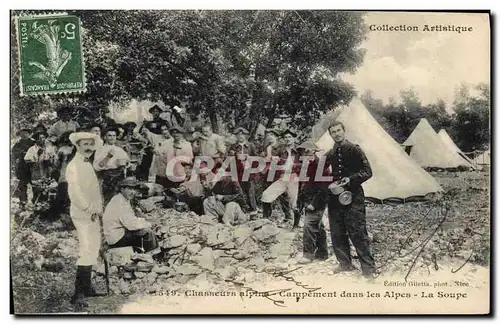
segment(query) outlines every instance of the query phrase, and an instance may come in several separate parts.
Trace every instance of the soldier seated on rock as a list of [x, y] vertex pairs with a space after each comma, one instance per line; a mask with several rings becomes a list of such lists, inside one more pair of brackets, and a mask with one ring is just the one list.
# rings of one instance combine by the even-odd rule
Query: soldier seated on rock
[[132, 201], [138, 194], [141, 187], [141, 183], [131, 176], [121, 181], [118, 185], [120, 192], [113, 197], [106, 207], [103, 217], [103, 228], [106, 241], [111, 248], [130, 246], [136, 251], [145, 252], [152, 250], [158, 247], [157, 238], [150, 228], [151, 224], [143, 218], [136, 216], [139, 211], [134, 209], [132, 205]]
[[217, 180], [207, 181], [207, 177], [202, 179], [202, 184], [204, 188], [206, 198], [203, 202], [203, 207], [206, 215], [216, 217], [219, 222], [229, 225], [240, 223], [240, 224], [248, 221], [248, 217], [247, 213], [249, 209], [245, 195], [238, 181], [233, 181], [230, 176], [224, 176]]
[[[190, 210], [194, 212], [199, 215], [203, 215], [203, 199], [205, 198], [205, 194], [204, 189], [201, 183], [199, 176], [193, 174], [193, 167], [192, 163], [187, 163], [183, 163], [186, 179], [180, 184], [178, 188], [170, 188], [170, 192], [174, 194], [175, 198], [177, 201], [186, 203]], [[167, 199], [171, 197], [168, 195]]]

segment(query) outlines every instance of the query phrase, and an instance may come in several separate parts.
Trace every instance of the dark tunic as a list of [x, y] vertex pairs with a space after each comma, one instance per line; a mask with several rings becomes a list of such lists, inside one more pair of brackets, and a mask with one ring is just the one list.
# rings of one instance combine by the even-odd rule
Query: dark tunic
[[151, 121], [147, 121], [144, 123], [144, 127], [145, 127], [150, 131], [153, 133], [158, 135], [161, 134], [161, 126], [165, 125], [169, 128], [172, 126], [171, 123], [161, 118], [156, 118], [158, 119], [154, 119]]
[[[248, 169], [247, 162], [248, 156], [257, 156], [257, 151], [253, 143], [246, 142], [244, 144], [236, 143], [230, 146], [229, 151], [229, 155], [236, 156], [236, 160], [238, 179], [244, 192], [246, 196], [250, 207], [250, 211], [256, 211], [257, 209], [256, 189], [255, 182], [259, 177], [259, 175], [255, 173], [249, 175], [247, 179], [243, 179], [244, 172], [247, 167]], [[246, 160], [238, 160], [238, 154], [243, 154], [247, 155]], [[255, 168], [259, 165], [257, 160], [252, 163], [252, 167]]]
[[350, 178], [350, 184], [345, 188], [353, 193], [353, 199], [352, 208], [358, 209], [364, 213], [364, 192], [361, 184], [371, 178], [372, 174], [371, 167], [367, 158], [361, 148], [357, 145], [346, 140], [340, 145], [336, 143], [331, 151], [328, 152], [326, 159], [326, 165], [332, 167], [332, 171], [333, 181], [340, 180], [346, 177]]
[[31, 173], [29, 165], [25, 162], [24, 157], [29, 148], [35, 144], [33, 140], [29, 138], [26, 139], [21, 139], [13, 146], [12, 151], [12, 156], [14, 160], [15, 174], [19, 181], [19, 183], [15, 191], [15, 196], [19, 197], [21, 201], [27, 201], [27, 186], [31, 179]]

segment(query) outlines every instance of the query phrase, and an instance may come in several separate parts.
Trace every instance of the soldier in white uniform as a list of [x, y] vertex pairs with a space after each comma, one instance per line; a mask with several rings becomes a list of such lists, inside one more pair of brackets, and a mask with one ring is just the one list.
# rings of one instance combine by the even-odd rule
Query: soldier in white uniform
[[92, 287], [91, 280], [91, 274], [92, 266], [97, 263], [101, 242], [101, 232], [99, 218], [102, 214], [103, 208], [103, 201], [97, 176], [89, 158], [95, 150], [95, 142], [98, 137], [94, 133], [80, 132], [70, 134], [69, 138], [72, 144], [76, 147], [77, 151], [74, 157], [68, 164], [66, 170], [66, 177], [68, 185], [68, 192], [71, 203], [70, 212], [71, 218], [77, 231], [79, 246], [79, 258], [77, 262], [77, 271], [75, 285], [75, 292], [71, 301], [78, 307], [87, 307], [85, 296], [102, 296], [106, 293], [97, 291]]

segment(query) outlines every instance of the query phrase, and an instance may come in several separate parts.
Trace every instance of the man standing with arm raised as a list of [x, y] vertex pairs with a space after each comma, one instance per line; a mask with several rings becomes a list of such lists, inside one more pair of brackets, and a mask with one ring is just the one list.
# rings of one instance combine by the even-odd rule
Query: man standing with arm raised
[[126, 165], [130, 162], [130, 159], [126, 152], [120, 147], [116, 145], [117, 137], [119, 131], [115, 126], [107, 128], [104, 132], [104, 136], [105, 144], [96, 151], [93, 164], [94, 168], [101, 173], [102, 181], [102, 190], [105, 206], [115, 194], [117, 184], [125, 178], [124, 170]]

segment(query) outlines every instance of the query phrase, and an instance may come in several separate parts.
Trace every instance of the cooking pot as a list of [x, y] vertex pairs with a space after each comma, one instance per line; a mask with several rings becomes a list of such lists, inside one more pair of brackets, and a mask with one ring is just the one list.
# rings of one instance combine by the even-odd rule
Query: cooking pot
[[329, 190], [335, 195], [339, 195], [345, 191], [344, 187], [342, 186], [340, 181], [335, 181], [337, 182], [334, 182], [328, 186]]
[[340, 203], [341, 204], [345, 206], [351, 204], [352, 202], [352, 193], [349, 191], [345, 191], [341, 193], [338, 198]]

